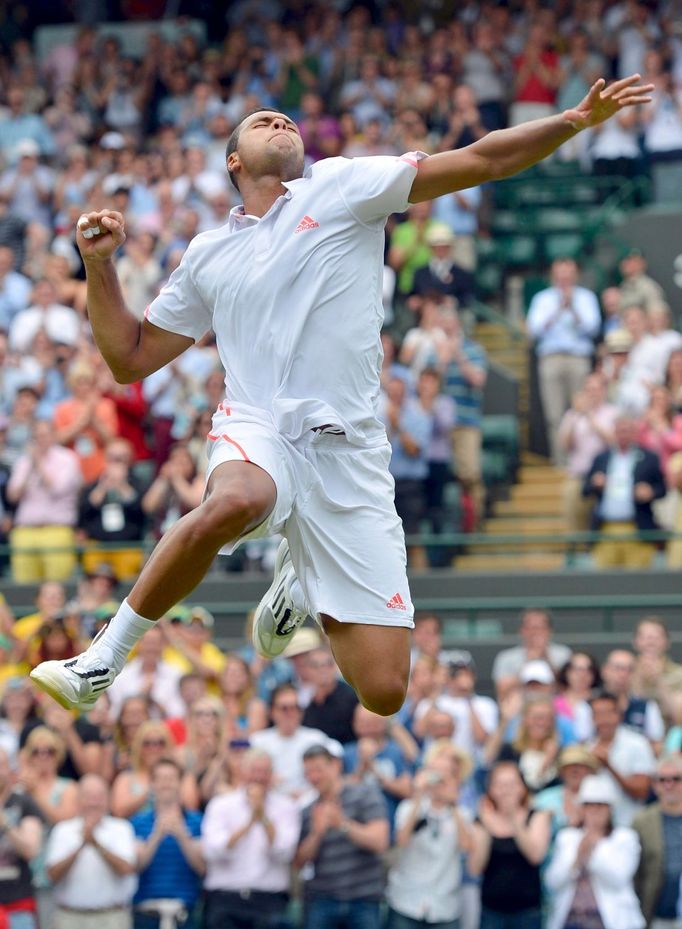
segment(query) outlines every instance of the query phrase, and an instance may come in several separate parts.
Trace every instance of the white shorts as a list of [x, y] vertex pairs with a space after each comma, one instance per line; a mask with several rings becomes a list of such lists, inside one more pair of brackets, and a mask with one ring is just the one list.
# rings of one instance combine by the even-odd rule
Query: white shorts
[[219, 464], [230, 461], [246, 461], [258, 465], [272, 477], [278, 491], [275, 506], [265, 522], [221, 551], [229, 554], [243, 540], [281, 533], [287, 538], [294, 567], [313, 616], [327, 615], [339, 621], [375, 625], [413, 627], [413, 609], [407, 578], [404, 534], [394, 506], [394, 483], [388, 467], [391, 452], [388, 443], [370, 449], [349, 444], [345, 436], [311, 430], [294, 443], [284, 438], [262, 414], [221, 406], [214, 415], [209, 441], [209, 463], [206, 480]]

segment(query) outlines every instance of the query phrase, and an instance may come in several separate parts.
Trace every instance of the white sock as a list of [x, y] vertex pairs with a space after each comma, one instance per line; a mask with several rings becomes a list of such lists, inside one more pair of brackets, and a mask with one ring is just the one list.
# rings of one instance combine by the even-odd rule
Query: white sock
[[97, 641], [95, 648], [98, 655], [112, 668], [118, 673], [123, 667], [131, 650], [144, 633], [155, 625], [155, 621], [146, 619], [137, 614], [129, 605], [125, 598], [115, 615]]

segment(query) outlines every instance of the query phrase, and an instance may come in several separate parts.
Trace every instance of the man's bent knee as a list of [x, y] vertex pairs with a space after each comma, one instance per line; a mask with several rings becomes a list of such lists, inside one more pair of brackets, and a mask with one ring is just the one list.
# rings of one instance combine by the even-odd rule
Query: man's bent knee
[[402, 706], [405, 699], [407, 688], [407, 679], [397, 673], [389, 675], [379, 674], [375, 679], [363, 684], [362, 682], [356, 683], [355, 687], [358, 698], [365, 708], [381, 716], [390, 716], [398, 712]]
[[264, 521], [272, 510], [276, 499], [276, 491], [274, 483], [267, 473], [252, 464], [232, 463], [229, 472], [226, 468], [219, 480], [209, 482], [209, 494], [201, 505], [201, 523], [204, 533], [225, 541], [237, 538], [245, 532], [254, 528]]

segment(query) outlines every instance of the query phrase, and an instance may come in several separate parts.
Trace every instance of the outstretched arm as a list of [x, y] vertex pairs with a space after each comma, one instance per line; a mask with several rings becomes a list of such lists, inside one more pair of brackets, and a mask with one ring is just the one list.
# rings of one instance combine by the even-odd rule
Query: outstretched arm
[[640, 75], [634, 75], [606, 86], [604, 79], [599, 79], [592, 87], [585, 99], [575, 108], [553, 116], [521, 124], [511, 128], [492, 132], [465, 148], [436, 154], [420, 161], [409, 197], [411, 203], [429, 200], [454, 191], [475, 186], [488, 181], [501, 179], [518, 173], [542, 160], [582, 129], [601, 124], [624, 108], [650, 102], [653, 84], [640, 85]]
[[[194, 342], [191, 338], [164, 330], [146, 321], [140, 322], [126, 307], [113, 261], [113, 254], [126, 239], [123, 215], [110, 209], [86, 214], [80, 218], [77, 227], [77, 243], [85, 265], [87, 280], [87, 299], [88, 315], [96, 344], [118, 382], [129, 383], [138, 380], [159, 369], [176, 357]], [[94, 235], [91, 230], [99, 230]]]

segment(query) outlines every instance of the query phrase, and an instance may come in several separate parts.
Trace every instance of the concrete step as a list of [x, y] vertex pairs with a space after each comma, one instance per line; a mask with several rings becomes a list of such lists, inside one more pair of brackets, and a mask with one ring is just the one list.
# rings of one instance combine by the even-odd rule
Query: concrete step
[[494, 517], [485, 521], [484, 530], [487, 535], [550, 535], [555, 534], [559, 536], [567, 531], [566, 523], [561, 516], [546, 516], [540, 515], [533, 517], [521, 517], [515, 518], [511, 517], [499, 518]]
[[496, 517], [514, 517], [521, 518], [525, 516], [561, 516], [563, 512], [562, 498], [556, 497], [545, 497], [513, 498], [507, 501], [498, 501], [494, 506], [494, 513]]
[[458, 573], [473, 572], [487, 572], [510, 571], [523, 573], [536, 571], [540, 572], [556, 570], [561, 570], [564, 566], [564, 556], [559, 553], [548, 553], [523, 552], [515, 554], [509, 554], [491, 553], [487, 555], [483, 554], [468, 554], [459, 556], [455, 560], [455, 567]]
[[561, 499], [563, 488], [563, 482], [538, 483], [531, 481], [513, 485], [511, 489], [511, 499], [518, 501], [531, 501], [539, 499], [549, 500], [548, 501]]
[[563, 471], [551, 465], [530, 466], [522, 465], [518, 473], [517, 478], [519, 483], [524, 483], [547, 484], [551, 483], [560, 484], [565, 481], [565, 475]]

